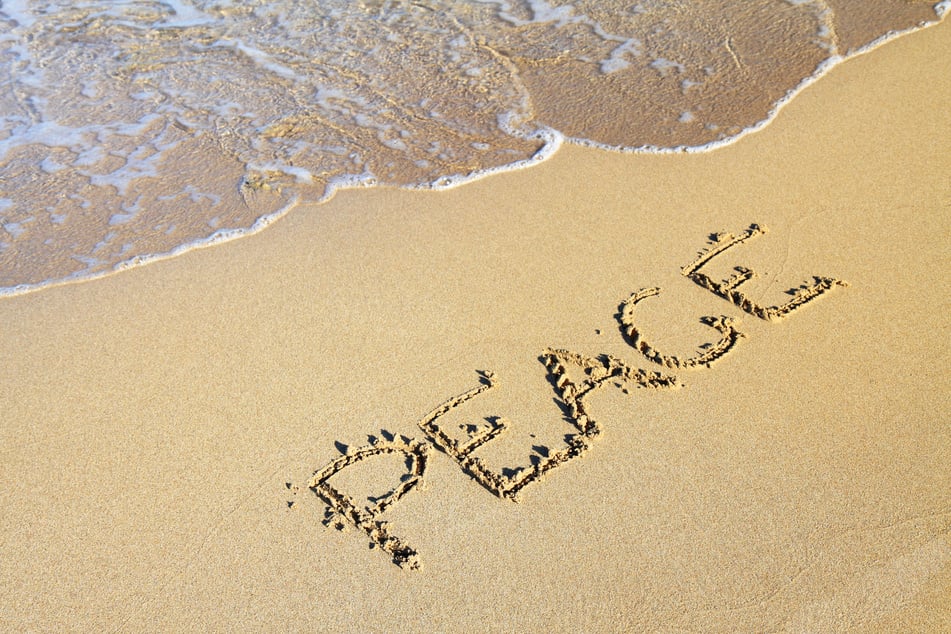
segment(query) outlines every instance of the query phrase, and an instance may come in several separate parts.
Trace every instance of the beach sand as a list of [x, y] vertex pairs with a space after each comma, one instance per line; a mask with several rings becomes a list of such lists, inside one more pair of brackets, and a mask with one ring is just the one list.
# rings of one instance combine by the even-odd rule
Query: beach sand
[[[496, 175], [449, 191], [352, 190], [322, 205], [298, 209], [258, 235], [85, 283], [0, 300], [0, 509], [0, 629], [8, 631], [410, 631], [951, 632], [951, 429], [949, 419], [949, 249], [951, 101], [951, 25], [943, 24], [894, 41], [837, 68], [790, 103], [770, 126], [726, 148], [695, 155], [624, 155], [568, 146], [536, 168]], [[400, 434], [431, 446], [419, 424], [439, 403], [480, 385], [479, 371], [492, 371], [498, 384], [437, 419], [449, 431], [503, 417], [508, 429], [476, 451], [491, 469], [544, 462], [566, 446], [565, 394], [554, 389], [539, 358], [550, 347], [592, 357], [609, 353], [630, 366], [677, 376], [679, 387], [603, 384], [583, 404], [601, 430], [584, 452], [524, 487], [517, 502], [494, 496], [444, 452], [429, 450], [421, 484], [381, 514], [391, 532], [418, 551], [419, 570], [398, 566], [358, 528], [328, 527], [311, 476], [348, 451]], [[760, 320], [682, 274], [715, 232], [742, 233], [753, 222], [769, 230], [711, 260], [702, 270], [718, 281], [742, 265], [759, 274], [739, 289], [760, 307], [790, 301], [785, 291], [824, 277], [844, 281], [777, 321]], [[655, 350], [684, 361], [723, 336], [699, 318], [729, 316], [744, 337], [709, 367], [670, 368], [653, 363], [628, 344], [616, 314], [633, 291], [661, 288], [635, 306], [636, 328]], [[405, 466], [399, 455], [362, 461], [329, 481], [362, 501], [398, 485]], [[571, 382], [582, 386], [581, 369], [569, 368]]]

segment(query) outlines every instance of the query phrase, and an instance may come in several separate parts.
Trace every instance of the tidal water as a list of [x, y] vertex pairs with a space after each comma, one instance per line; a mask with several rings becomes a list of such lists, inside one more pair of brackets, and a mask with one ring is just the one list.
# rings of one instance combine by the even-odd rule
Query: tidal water
[[305, 0], [0, 0], [0, 294], [14, 294], [66, 281], [92, 277], [257, 231], [298, 203], [321, 201], [339, 187], [383, 185], [428, 188], [453, 186], [494, 171], [523, 167], [544, 159], [566, 141], [625, 151], [659, 152], [712, 149], [764, 124], [786, 100], [833, 65], [890, 37], [941, 20], [951, 4], [902, 0], [640, 0], [424, 0], [402, 1]]

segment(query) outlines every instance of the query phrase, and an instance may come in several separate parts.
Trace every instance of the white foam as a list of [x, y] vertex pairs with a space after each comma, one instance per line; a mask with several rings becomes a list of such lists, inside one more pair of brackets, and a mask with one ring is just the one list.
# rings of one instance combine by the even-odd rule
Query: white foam
[[641, 41], [636, 38], [628, 38], [613, 49], [607, 59], [602, 60], [599, 64], [599, 68], [602, 73], [609, 74], [621, 70], [630, 66], [632, 62], [628, 59], [630, 56], [637, 57], [643, 55], [643, 46]]
[[[205, 48], [236, 51], [261, 71], [259, 76], [245, 78], [248, 83], [216, 94], [213, 102], [195, 102], [206, 94], [200, 78], [157, 90], [145, 81], [127, 96], [152, 113], [129, 121], [120, 120], [83, 126], [67, 125], [43, 114], [52, 102], [42, 73], [33, 71], [26, 48], [6, 47], [7, 56], [26, 60], [15, 80], [36, 90], [23, 101], [32, 109], [31, 116], [5, 115], [0, 123], [0, 160], [13, 148], [29, 144], [68, 149], [76, 155], [71, 165], [64, 165], [58, 154], [38, 162], [40, 171], [53, 175], [72, 166], [94, 186], [114, 188], [123, 198], [138, 178], [159, 178], [162, 158], [190, 131], [215, 130], [224, 146], [244, 163], [248, 171], [303, 186], [319, 184], [314, 174], [324, 175], [323, 163], [301, 163], [293, 157], [317, 154], [331, 166], [321, 202], [344, 188], [375, 186], [382, 180], [366, 166], [398, 160], [433, 172], [430, 180], [403, 185], [407, 189], [449, 189], [496, 173], [529, 167], [552, 156], [564, 142], [635, 153], [705, 152], [727, 145], [767, 125], [794, 96], [845, 59], [834, 53], [772, 107], [765, 118], [726, 138], [694, 146], [611, 146], [582, 138], [567, 138], [556, 130], [532, 122], [532, 98], [517, 81], [507, 109], [494, 115], [498, 129], [513, 137], [540, 140], [540, 148], [532, 156], [462, 174], [439, 174], [439, 161], [464, 163], [478, 154], [500, 149], [492, 142], [472, 141], [480, 135], [457, 134], [464, 142], [453, 145], [452, 134], [423, 142], [425, 127], [414, 127], [411, 117], [439, 117], [439, 125], [452, 126], [454, 102], [437, 93], [412, 98], [422, 110], [402, 112], [384, 83], [370, 85], [372, 73], [343, 78], [315, 65], [327, 77], [311, 77], [306, 58], [291, 48], [255, 40], [252, 33], [206, 40]], [[500, 20], [519, 25], [547, 25], [541, 31], [582, 24], [600, 39], [597, 56], [575, 58], [592, 64], [606, 74], [622, 71], [635, 63], [644, 64], [645, 47], [639, 39], [608, 32], [573, 5], [554, 6], [546, 0], [530, 0], [518, 10], [503, 0], [473, 0], [477, 4], [493, 6]], [[296, 198], [277, 212], [259, 217], [250, 228], [227, 228], [197, 240], [184, 235], [182, 244], [162, 254], [139, 256], [108, 265], [136, 248], [124, 238], [113, 254], [108, 253], [118, 236], [111, 231], [92, 247], [92, 253], [73, 256], [88, 268], [64, 278], [0, 289], [0, 295], [15, 294], [64, 282], [95, 277], [255, 233], [289, 211], [298, 202]], [[470, 57], [471, 36], [462, 33], [447, 40], [444, 54], [458, 62], [457, 77], [473, 84], [500, 72], [492, 56]], [[168, 10], [158, 26], [180, 28], [207, 27], [216, 33], [218, 19], [183, 0], [160, 0]], [[354, 145], [338, 142], [316, 143], [302, 134], [294, 122], [284, 125], [285, 117], [300, 114], [299, 119], [354, 130], [354, 124], [376, 132], [358, 131]], [[17, 23], [17, 31], [33, 28], [38, 23], [27, 0], [1, 1], [0, 14]], [[192, 204], [218, 206], [222, 197], [188, 184], [180, 192], [158, 196], [163, 202], [186, 197]], [[141, 211], [138, 200], [106, 215], [108, 226], [120, 228], [133, 222]], [[648, 66], [664, 76], [686, 73], [686, 64], [672, 59], [674, 55], [651, 57]], [[716, 129], [705, 110], [684, 109], [677, 120]], [[91, 101], [106, 93], [108, 86], [82, 81], [76, 85], [76, 94]], [[118, 0], [112, 9], [108, 2], [79, 2], [73, 6], [101, 7], [101, 15], [123, 16], [118, 7], [138, 3]], [[28, 218], [2, 223], [14, 241], [27, 233]], [[266, 4], [252, 12], [252, 20], [284, 16]], [[861, 54], [901, 34], [890, 32], [854, 53]], [[703, 82], [675, 77], [683, 94]], [[365, 61], [388, 55], [389, 43], [380, 43]], [[50, 223], [64, 223], [68, 216], [49, 206]], [[939, 21], [951, 8], [951, 0], [934, 5]], [[242, 99], [255, 91], [275, 97], [258, 102]], [[211, 230], [220, 227], [221, 215], [202, 220]], [[16, 201], [0, 197], [0, 213], [13, 208]], [[156, 225], [155, 232], [175, 233], [174, 223]], [[818, 37], [829, 35], [827, 25], [819, 24]], [[346, 11], [346, 3], [338, 3], [330, 13]], [[813, 0], [788, 0], [793, 5], [811, 4]], [[122, 18], [113, 23], [144, 27]], [[277, 84], [288, 84], [291, 89], [278, 91]], [[168, 133], [172, 125], [186, 134]], [[283, 80], [269, 84], [258, 77]], [[88, 209], [89, 200], [77, 200]], [[116, 169], [115, 158], [123, 159]]]
[[125, 224], [135, 219], [138, 214], [141, 210], [141, 202], [142, 196], [140, 196], [131, 204], [123, 204], [122, 208], [125, 213], [118, 213], [111, 216], [108, 223], [111, 226]]
[[30, 0], [4, 0], [0, 6], [0, 15], [3, 15], [17, 23], [21, 27], [28, 28], [32, 27], [36, 21], [36, 17], [33, 12], [28, 6], [30, 4]]
[[240, 51], [260, 67], [269, 72], [288, 80], [299, 82], [305, 82], [306, 80], [296, 72], [274, 59], [274, 57], [259, 48], [248, 44], [242, 41], [226, 40], [220, 40], [211, 45], [211, 48], [222, 48]]
[[545, 0], [527, 0], [528, 6], [532, 16], [527, 19], [521, 18], [514, 14], [511, 4], [503, 0], [473, 0], [477, 3], [495, 5], [499, 7], [498, 16], [502, 19], [516, 26], [524, 26], [532, 24], [555, 23], [556, 26], [563, 26], [569, 23], [583, 20], [583, 17], [574, 15], [574, 6], [568, 5], [554, 7]]
[[11, 235], [15, 239], [20, 237], [26, 230], [21, 223], [17, 222], [6, 222], [1, 225], [5, 231]]
[[299, 184], [309, 184], [314, 183], [313, 174], [307, 169], [278, 162], [256, 162], [248, 165], [249, 172], [272, 173], [278, 173], [290, 176]]
[[162, 21], [163, 25], [182, 28], [197, 26], [213, 22], [215, 18], [207, 14], [190, 4], [186, 4], [178, 0], [161, 0], [162, 3], [172, 9], [175, 18], [167, 18]]
[[700, 81], [696, 81], [688, 79], [681, 80], [681, 91], [684, 95], [691, 89], [696, 87], [703, 86], [704, 82]]
[[686, 69], [682, 63], [676, 62], [659, 56], [649, 63], [649, 67], [658, 71], [662, 76], [666, 76], [671, 70], [675, 70], [679, 73], [683, 73]]
[[563, 26], [572, 22], [583, 19], [574, 15], [574, 8], [571, 4], [554, 7], [545, 0], [528, 0], [529, 6], [532, 12], [532, 18], [526, 23], [541, 23], [554, 22], [558, 26]]

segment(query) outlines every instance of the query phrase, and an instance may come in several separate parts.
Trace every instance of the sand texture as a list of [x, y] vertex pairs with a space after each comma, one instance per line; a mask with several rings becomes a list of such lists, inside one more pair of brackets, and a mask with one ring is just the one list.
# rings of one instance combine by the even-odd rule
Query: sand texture
[[446, 192], [343, 191], [327, 204], [297, 209], [258, 235], [85, 283], [0, 300], [0, 630], [11, 631], [951, 632], [951, 409], [949, 399], [951, 156], [951, 25], [943, 24], [894, 41], [840, 66], [792, 101], [766, 129], [708, 154], [643, 156], [567, 146], [539, 167], [493, 176]]

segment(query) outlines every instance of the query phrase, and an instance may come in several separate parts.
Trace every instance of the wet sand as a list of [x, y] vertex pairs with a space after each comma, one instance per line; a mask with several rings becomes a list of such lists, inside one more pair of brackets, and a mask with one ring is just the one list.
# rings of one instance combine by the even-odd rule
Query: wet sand
[[[13, 630], [604, 631], [947, 631], [951, 626], [951, 430], [948, 426], [948, 235], [951, 27], [943, 24], [889, 43], [836, 69], [789, 104], [771, 125], [731, 146], [703, 155], [631, 156], [568, 146], [544, 164], [441, 192], [345, 191], [324, 205], [298, 209], [256, 236], [85, 283], [63, 286], [0, 301], [1, 508], [0, 627]], [[376, 517], [416, 552], [419, 569], [400, 565], [349, 518], [324, 520], [326, 504], [313, 473], [371, 443], [401, 448], [401, 435], [423, 446], [422, 482]], [[515, 501], [492, 493], [419, 428], [434, 407], [487, 381], [478, 372], [493, 371], [494, 386], [438, 416], [438, 425], [460, 438], [507, 426], [472, 453], [487, 471], [546, 464], [566, 449], [565, 434], [584, 438], [585, 449], [525, 484]], [[325, 481], [363, 504], [400, 484], [406, 465], [397, 453], [364, 460]], [[720, 231], [740, 236], [753, 222], [767, 229], [703, 264], [720, 296], [683, 271]], [[820, 283], [814, 278], [842, 281], [779, 319], [761, 319], [755, 309], [796, 300], [784, 290]], [[686, 363], [726, 336], [726, 324], [744, 335], [707, 366]], [[722, 284], [739, 265], [757, 274], [731, 291]], [[549, 350], [563, 350], [565, 377], [539, 361]], [[614, 358], [585, 374], [573, 355]], [[651, 384], [635, 368], [675, 377], [677, 385]], [[622, 309], [632, 292], [657, 287], [660, 293]], [[728, 317], [723, 333], [699, 321], [702, 316]], [[641, 342], [671, 361], [670, 367], [649, 361]], [[595, 421], [598, 433], [583, 434], [584, 421]]]

